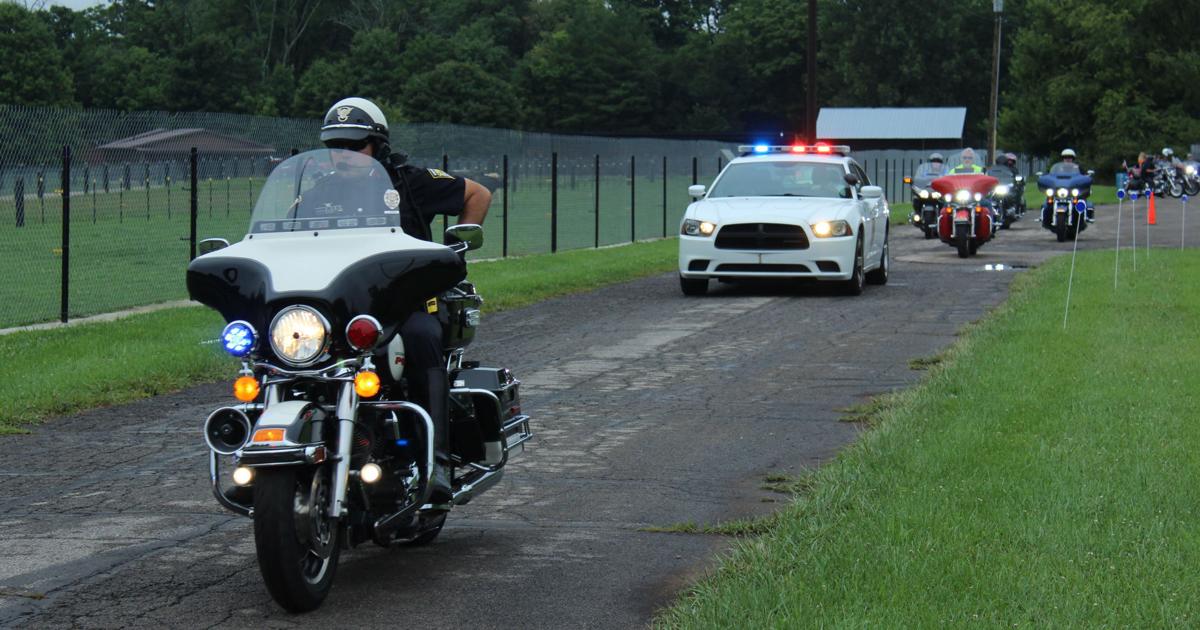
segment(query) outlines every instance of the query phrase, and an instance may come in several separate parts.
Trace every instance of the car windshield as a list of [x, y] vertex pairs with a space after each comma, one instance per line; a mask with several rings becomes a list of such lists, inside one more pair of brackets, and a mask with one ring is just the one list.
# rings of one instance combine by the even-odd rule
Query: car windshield
[[320, 149], [296, 155], [281, 163], [272, 171], [258, 197], [251, 219], [250, 233], [270, 233], [400, 226], [400, 194], [394, 189], [384, 166], [370, 156], [347, 150]]
[[1071, 162], [1060, 162], [1055, 164], [1051, 167], [1049, 172], [1056, 175], [1061, 174], [1069, 175], [1078, 174], [1081, 172], [1078, 164]]
[[731, 164], [724, 172], [714, 186], [708, 197], [733, 197], [778, 196], [850, 198], [849, 188], [844, 179], [845, 170], [841, 164], [795, 161], [756, 161]]

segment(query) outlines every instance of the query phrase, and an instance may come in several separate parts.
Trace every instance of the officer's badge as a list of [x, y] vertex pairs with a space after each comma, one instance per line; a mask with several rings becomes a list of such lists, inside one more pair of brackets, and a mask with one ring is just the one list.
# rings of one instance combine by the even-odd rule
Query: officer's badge
[[434, 168], [428, 168], [427, 170], [432, 178], [437, 179], [456, 179], [451, 175], [442, 170]]
[[340, 107], [336, 110], [339, 122], [346, 122], [353, 108], [348, 106], [344, 106]]
[[400, 204], [401, 198], [399, 193], [394, 189], [388, 189], [384, 195], [384, 202], [387, 207], [392, 210], [396, 210]]

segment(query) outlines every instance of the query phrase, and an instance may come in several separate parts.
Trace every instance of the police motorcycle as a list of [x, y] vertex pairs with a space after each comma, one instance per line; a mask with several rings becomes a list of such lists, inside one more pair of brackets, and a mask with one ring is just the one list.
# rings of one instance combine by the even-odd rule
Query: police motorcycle
[[995, 212], [999, 229], [1009, 229], [1013, 223], [1022, 218], [1026, 210], [1026, 203], [1024, 198], [1025, 186], [1025, 178], [1021, 175], [1015, 175], [1008, 167], [993, 165], [984, 173], [997, 179], [999, 183], [991, 192], [990, 196]]
[[1054, 233], [1058, 242], [1062, 242], [1076, 238], [1077, 233], [1087, 229], [1087, 219], [1092, 211], [1092, 205], [1088, 200], [1094, 172], [1090, 170], [1084, 175], [1077, 164], [1068, 162], [1059, 162], [1052, 166], [1049, 173], [1038, 172], [1038, 188], [1044, 191], [1046, 198], [1041, 210], [1041, 225]]
[[926, 239], [934, 238], [938, 231], [938, 218], [943, 207], [942, 193], [932, 188], [931, 184], [934, 179], [943, 175], [945, 171], [942, 164], [933, 162], [925, 162], [919, 165], [913, 176], [904, 178], [904, 183], [910, 186], [912, 211], [909, 221], [921, 231]]
[[[506, 368], [484, 367], [463, 358], [479, 324], [481, 299], [466, 278], [465, 252], [482, 246], [482, 228], [461, 224], [447, 230], [448, 247], [416, 239], [400, 230], [399, 197], [382, 165], [369, 156], [345, 150], [322, 149], [296, 155], [276, 166], [260, 192], [245, 239], [232, 245], [221, 239], [205, 239], [186, 273], [190, 297], [220, 312], [227, 322], [218, 342], [242, 364], [233, 391], [238, 402], [212, 411], [204, 423], [213, 495], [221, 506], [252, 519], [258, 563], [268, 591], [283, 608], [298, 613], [318, 608], [331, 588], [341, 552], [368, 541], [381, 546], [427, 544], [437, 537], [452, 506], [464, 504], [497, 483], [510, 459], [532, 435], [528, 416], [522, 413], [518, 382]], [[434, 465], [434, 424], [429, 413], [406, 396], [400, 324], [417, 309], [435, 310], [442, 324], [450, 383], [449, 444], [453, 494], [448, 504], [430, 504]]]
[[999, 182], [995, 177], [982, 174], [959, 174], [940, 177], [932, 181], [931, 186], [940, 193], [944, 206], [938, 219], [937, 232], [942, 242], [955, 247], [960, 258], [966, 258], [977, 253], [977, 249], [994, 237], [997, 227], [993, 212], [991, 194]]

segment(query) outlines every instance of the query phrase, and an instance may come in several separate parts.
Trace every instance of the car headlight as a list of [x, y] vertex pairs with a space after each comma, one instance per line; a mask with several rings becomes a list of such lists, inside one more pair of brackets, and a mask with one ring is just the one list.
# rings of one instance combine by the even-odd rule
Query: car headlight
[[713, 234], [716, 228], [716, 224], [706, 221], [702, 221], [691, 219], [685, 219], [682, 226], [681, 233], [685, 235], [694, 236], [709, 236]]
[[1074, 197], [1078, 197], [1081, 191], [1077, 188], [1073, 188], [1070, 192], [1071, 196]]
[[272, 349], [280, 359], [294, 366], [304, 366], [315, 362], [326, 350], [329, 337], [329, 322], [319, 313], [309, 306], [295, 305], [284, 309], [277, 314], [271, 324], [270, 335]]
[[1001, 184], [997, 186], [994, 190], [994, 194], [998, 196], [1006, 196], [1009, 194], [1010, 190], [1009, 186]]
[[922, 199], [927, 199], [931, 196], [930, 195], [929, 191], [922, 189], [918, 192], [918, 196]]
[[969, 201], [971, 197], [970, 192], [966, 190], [959, 190], [955, 195], [955, 200], [960, 203], [964, 203]]
[[833, 221], [821, 221], [810, 226], [814, 235], [819, 238], [823, 238], [849, 236], [853, 234], [851, 227], [846, 221], [839, 220]]
[[1056, 196], [1063, 198], [1067, 197], [1069, 191], [1065, 188], [1059, 188], [1056, 192]]

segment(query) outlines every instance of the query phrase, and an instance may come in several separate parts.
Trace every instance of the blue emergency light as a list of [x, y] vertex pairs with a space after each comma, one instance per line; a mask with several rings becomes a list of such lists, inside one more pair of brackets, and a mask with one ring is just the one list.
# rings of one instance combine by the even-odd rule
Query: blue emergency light
[[223, 347], [230, 355], [240, 358], [249, 354], [254, 348], [256, 341], [256, 330], [247, 322], [239, 320], [229, 323], [223, 330], [220, 338]]

